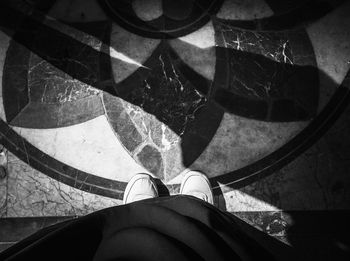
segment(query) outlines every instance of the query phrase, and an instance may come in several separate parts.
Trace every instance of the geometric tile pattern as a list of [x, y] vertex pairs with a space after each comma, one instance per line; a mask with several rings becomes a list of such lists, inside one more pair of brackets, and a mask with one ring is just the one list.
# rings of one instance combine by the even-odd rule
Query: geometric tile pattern
[[[331, 5], [315, 3], [303, 5], [299, 3], [282, 6], [272, 1], [260, 2], [245, 17], [234, 11], [235, 1], [186, 1], [176, 9], [171, 1], [155, 1], [163, 4], [149, 6], [141, 1], [89, 1], [88, 8], [77, 6], [73, 9], [66, 0], [59, 3], [55, 1], [26, 3], [19, 0], [1, 5], [1, 60], [2, 65], [0, 124], [1, 142], [14, 154], [41, 172], [57, 180], [79, 189], [109, 197], [121, 199], [127, 181], [135, 172], [148, 171], [164, 182], [172, 193], [177, 192], [184, 169], [201, 169], [207, 173], [217, 193], [221, 184], [237, 188], [269, 175], [289, 162], [310, 146], [327, 130], [343, 110], [348, 98], [349, 81], [348, 66], [343, 64], [338, 77], [325, 73], [332, 62], [321, 62], [320, 47], [314, 42], [321, 37], [317, 27], [307, 26], [333, 9]], [[65, 4], [72, 10], [70, 14], [61, 13]], [[349, 55], [344, 47], [343, 56]], [[248, 17], [253, 12], [257, 17]]]

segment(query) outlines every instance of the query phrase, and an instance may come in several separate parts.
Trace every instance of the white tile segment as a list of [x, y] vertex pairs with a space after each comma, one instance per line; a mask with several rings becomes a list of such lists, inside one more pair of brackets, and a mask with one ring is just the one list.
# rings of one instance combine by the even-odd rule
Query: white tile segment
[[188, 43], [201, 49], [207, 49], [205, 48], [215, 47], [215, 33], [214, 29], [213, 24], [212, 22], [208, 22], [208, 23], [199, 29], [194, 32], [182, 37], [179, 37], [178, 40]]
[[140, 172], [148, 172], [134, 161], [134, 159], [128, 154], [116, 136], [108, 122], [106, 116], [102, 115], [94, 119], [72, 126], [53, 129], [31, 129], [16, 127], [12, 128], [26, 140], [33, 145], [50, 156], [68, 165], [85, 172], [101, 177], [126, 182], [130, 180], [133, 175]]
[[0, 117], [2, 120], [6, 120], [3, 104], [2, 91], [3, 74], [3, 70], [6, 56], [6, 54], [10, 41], [10, 37], [8, 36], [0, 30]]
[[132, 33], [127, 31], [121, 27], [114, 23], [113, 23], [112, 27], [110, 49], [110, 53], [112, 54], [116, 52], [122, 54], [130, 59], [134, 63], [127, 62], [120, 59], [111, 59], [112, 66], [113, 76], [116, 83], [120, 82], [129, 76], [139, 68], [152, 54], [160, 42], [160, 40], [156, 39], [145, 38]]
[[215, 45], [215, 33], [214, 28], [212, 22], [210, 22], [198, 30], [194, 32], [183, 37], [178, 38], [173, 40], [169, 40], [170, 45], [184, 62], [190, 66], [194, 70], [198, 73], [210, 80], [214, 80], [216, 60]]
[[250, 20], [269, 17], [273, 15], [273, 11], [271, 9], [264, 0], [226, 0], [222, 6], [217, 14], [217, 17], [222, 19], [237, 20]]

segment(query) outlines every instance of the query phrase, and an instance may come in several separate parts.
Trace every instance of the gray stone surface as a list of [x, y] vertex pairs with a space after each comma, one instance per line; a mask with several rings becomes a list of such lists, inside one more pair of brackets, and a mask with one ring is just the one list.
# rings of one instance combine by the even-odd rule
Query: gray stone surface
[[350, 133], [350, 105], [331, 128], [318, 142], [292, 162], [270, 176], [238, 190], [234, 190], [227, 187], [223, 188], [228, 211], [247, 211], [259, 208], [274, 210], [274, 209], [293, 210], [326, 210], [349, 209], [350, 203], [350, 181], [349, 177], [350, 169], [350, 158], [349, 154], [350, 140], [347, 135]]
[[118, 205], [122, 201], [107, 198], [93, 194], [88, 193], [68, 186], [45, 175], [33, 169], [25, 163], [14, 156], [13, 154], [9, 153], [7, 192], [7, 203], [6, 207], [7, 211], [5, 217], [56, 216], [67, 216], [84, 215], [101, 209]]

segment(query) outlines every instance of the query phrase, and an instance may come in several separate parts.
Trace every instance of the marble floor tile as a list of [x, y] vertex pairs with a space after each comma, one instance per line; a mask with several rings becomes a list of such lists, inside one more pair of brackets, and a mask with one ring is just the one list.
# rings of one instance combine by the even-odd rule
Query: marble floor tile
[[48, 177], [33, 169], [25, 163], [14, 156], [13, 154], [9, 153], [8, 173], [7, 210], [6, 217], [54, 216], [81, 216], [105, 208], [119, 205], [121, 201], [104, 197], [89, 193], [73, 188], [53, 179]]
[[[321, 1], [255, 1], [225, 0], [205, 1], [200, 5], [185, 1], [180, 5], [158, 1], [65, 0], [35, 1], [10, 1], [0, 9], [0, 21], [4, 26], [0, 32], [0, 142], [8, 151], [7, 177], [0, 182], [0, 215], [12, 217], [19, 216], [82, 215], [117, 204], [121, 201], [127, 183], [133, 175], [139, 172], [149, 173], [165, 184], [172, 195], [177, 193], [185, 170], [194, 169], [205, 172], [213, 185], [217, 206], [232, 212], [259, 211], [342, 209], [349, 208], [349, 148], [349, 109], [344, 112], [350, 93], [349, 3], [342, 6]], [[31, 26], [19, 23], [23, 19], [29, 21]]]
[[350, 108], [349, 106], [331, 128], [319, 141], [293, 161], [272, 175], [239, 189], [234, 189], [227, 187], [223, 187], [223, 197], [226, 202], [226, 207], [228, 211], [251, 211], [302, 210], [334, 210], [349, 209], [350, 203], [350, 181], [349, 177], [350, 169], [350, 157], [349, 155], [350, 141], [347, 136], [350, 131]]

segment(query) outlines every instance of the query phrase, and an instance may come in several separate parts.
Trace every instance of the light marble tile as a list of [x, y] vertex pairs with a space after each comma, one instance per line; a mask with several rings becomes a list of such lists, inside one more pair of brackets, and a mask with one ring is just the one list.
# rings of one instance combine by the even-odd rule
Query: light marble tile
[[14, 217], [43, 216], [64, 216], [85, 215], [98, 210], [118, 205], [122, 202], [121, 201], [92, 194], [70, 187], [51, 178], [35, 170], [17, 158], [11, 153], [9, 157], [8, 176], [8, 206], [7, 217]]
[[264, 200], [250, 195], [239, 190], [232, 190], [223, 194], [224, 199], [226, 203], [226, 210], [229, 212], [240, 212], [245, 211], [243, 212], [254, 211], [277, 211], [281, 210], [277, 207], [264, 201]]
[[156, 39], [145, 38], [132, 33], [127, 31], [121, 27], [114, 23], [113, 23], [111, 35], [110, 53], [113, 55], [113, 53], [118, 53], [124, 55], [124, 60], [121, 55], [119, 59], [116, 58], [111, 60], [114, 80], [118, 83], [120, 82], [129, 76], [139, 68], [140, 68], [143, 62], [145, 62], [156, 48], [160, 42], [160, 40]]
[[97, 176], [122, 181], [128, 181], [135, 173], [146, 172], [126, 151], [115, 135], [104, 115], [92, 120], [72, 126], [53, 129], [31, 129], [16, 127], [13, 129], [30, 143], [35, 145], [40, 150], [60, 161], [75, 168]]
[[182, 60], [198, 73], [210, 80], [214, 80], [216, 60], [215, 48], [215, 34], [212, 22], [210, 22], [198, 30], [186, 36], [169, 41], [170, 46], [171, 45]]

